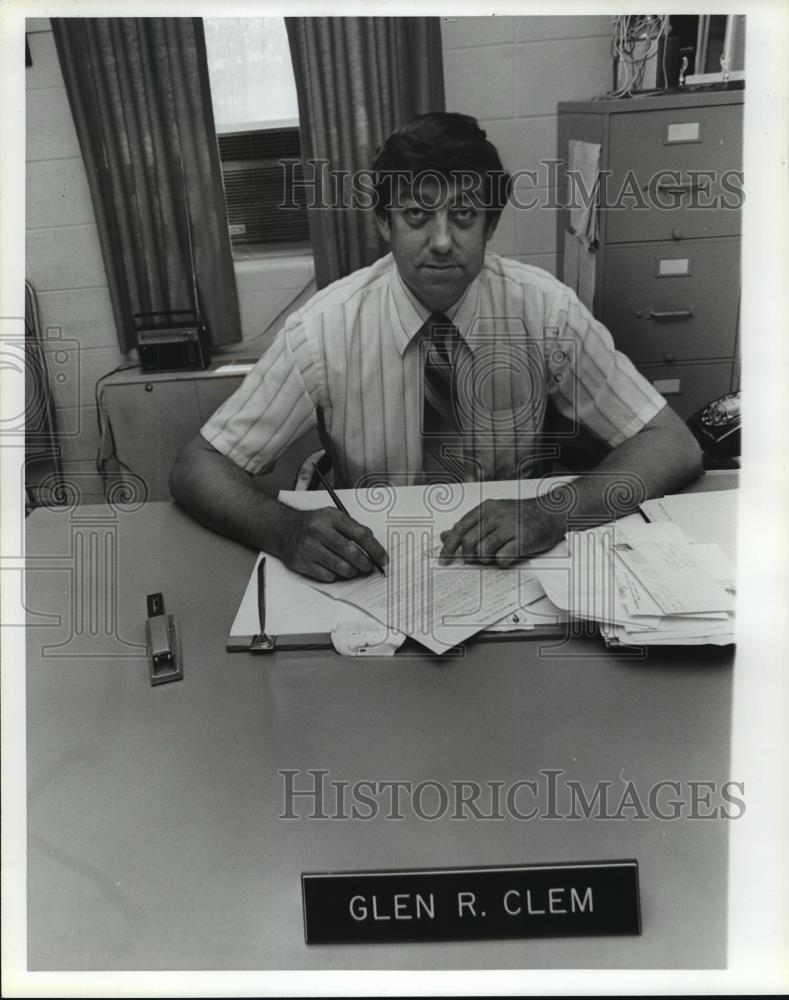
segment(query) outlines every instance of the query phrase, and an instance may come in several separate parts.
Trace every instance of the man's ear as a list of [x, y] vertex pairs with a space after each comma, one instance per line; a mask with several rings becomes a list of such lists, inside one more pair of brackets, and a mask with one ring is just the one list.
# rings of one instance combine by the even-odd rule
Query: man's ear
[[378, 230], [384, 240], [389, 244], [391, 235], [388, 214], [388, 213], [383, 217], [375, 213], [375, 219]]

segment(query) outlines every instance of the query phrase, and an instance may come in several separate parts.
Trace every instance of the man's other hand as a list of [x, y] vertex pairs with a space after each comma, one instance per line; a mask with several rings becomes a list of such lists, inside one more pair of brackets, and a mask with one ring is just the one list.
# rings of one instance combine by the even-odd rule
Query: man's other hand
[[289, 569], [322, 582], [329, 582], [339, 579], [348, 579], [370, 573], [375, 568], [367, 553], [384, 566], [388, 561], [387, 554], [368, 527], [362, 526], [340, 510], [333, 508], [323, 508], [313, 511], [293, 512], [276, 553]]
[[439, 561], [443, 566], [458, 557], [470, 562], [507, 567], [524, 558], [551, 548], [563, 537], [566, 528], [564, 516], [546, 511], [535, 499], [523, 500], [486, 500], [464, 516], [450, 530], [440, 533], [443, 545]]

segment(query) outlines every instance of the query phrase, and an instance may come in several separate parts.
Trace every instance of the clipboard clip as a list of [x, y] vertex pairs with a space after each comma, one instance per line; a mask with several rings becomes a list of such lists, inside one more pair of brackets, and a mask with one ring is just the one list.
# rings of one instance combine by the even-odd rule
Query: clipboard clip
[[249, 649], [250, 653], [266, 653], [275, 651], [276, 641], [276, 637], [272, 637], [264, 632], [253, 636], [250, 642]]
[[266, 560], [265, 556], [261, 556], [257, 571], [257, 597], [259, 624], [260, 632], [251, 639], [249, 651], [255, 654], [274, 652], [276, 645], [276, 637], [269, 636], [265, 630], [266, 609], [265, 604], [265, 568]]
[[268, 654], [279, 651], [306, 650], [324, 650], [333, 648], [330, 633], [309, 633], [270, 635], [265, 630], [265, 556], [261, 556], [257, 569], [257, 587], [259, 631], [256, 635], [230, 635], [225, 647], [228, 652], [237, 652], [257, 654]]

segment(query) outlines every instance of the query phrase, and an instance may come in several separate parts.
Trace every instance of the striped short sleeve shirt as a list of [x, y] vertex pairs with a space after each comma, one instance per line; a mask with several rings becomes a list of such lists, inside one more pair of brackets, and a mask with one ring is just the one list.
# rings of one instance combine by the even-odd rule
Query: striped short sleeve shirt
[[[200, 432], [214, 447], [252, 474], [272, 467], [288, 446], [317, 424], [320, 411], [337, 484], [351, 487], [371, 473], [399, 485], [418, 481], [423, 472], [423, 381], [426, 345], [421, 331], [430, 313], [403, 284], [391, 254], [318, 292], [302, 309], [294, 313], [236, 392], [214, 414]], [[462, 440], [458, 442], [467, 479], [503, 479], [528, 476], [537, 465], [547, 404], [550, 399], [561, 414], [612, 448], [635, 434], [666, 405], [664, 400], [615, 346], [609, 331], [588, 312], [571, 290], [545, 271], [488, 253], [481, 272], [447, 314], [463, 338], [465, 361], [458, 374]]]

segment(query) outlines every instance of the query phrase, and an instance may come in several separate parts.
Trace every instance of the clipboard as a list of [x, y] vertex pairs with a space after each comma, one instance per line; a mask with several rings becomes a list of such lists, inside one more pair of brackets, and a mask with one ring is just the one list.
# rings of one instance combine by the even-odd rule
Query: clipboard
[[[335, 649], [332, 633], [339, 623], [346, 629], [380, 630], [381, 624], [361, 610], [327, 596], [314, 589], [306, 578], [290, 570], [276, 557], [261, 552], [255, 563], [225, 645], [227, 652], [246, 652], [255, 655], [292, 650]], [[265, 631], [261, 633], [259, 626], [261, 617], [265, 624]], [[261, 594], [264, 607], [262, 616], [259, 609]], [[309, 632], [305, 627], [305, 616], [309, 616]]]
[[[259, 553], [226, 642], [226, 651], [259, 653], [287, 650], [332, 649], [331, 633], [335, 617], [334, 601], [318, 593], [300, 576], [287, 569], [281, 561], [272, 556]], [[258, 602], [258, 592], [262, 575], [260, 567], [265, 567], [265, 629], [270, 646], [255, 642], [260, 637]], [[309, 609], [310, 630], [303, 629], [303, 609]]]
[[[306, 578], [290, 570], [276, 557], [260, 553], [257, 558], [224, 646], [228, 652], [264, 652], [262, 648], [255, 649], [255, 640], [260, 634], [258, 608], [258, 571], [261, 560], [265, 558], [265, 624], [268, 637], [274, 641], [265, 651], [286, 650], [333, 649], [332, 632], [339, 616], [344, 620], [358, 617], [359, 623], [376, 621], [361, 610], [337, 601], [312, 587]], [[451, 485], [450, 490], [461, 491], [462, 503], [448, 505], [453, 508], [444, 515], [447, 527], [465, 511], [478, 503], [486, 496], [508, 498], [531, 496], [575, 477], [563, 476], [549, 480], [510, 481]], [[505, 631], [482, 630], [462, 642], [494, 641], [554, 637], [561, 633], [562, 625], [538, 621], [535, 626]], [[391, 489], [398, 515], [412, 517], [424, 510], [426, 486], [406, 486]], [[300, 510], [322, 508], [332, 503], [323, 491], [281, 491], [278, 499]], [[386, 512], [377, 515], [358, 507], [357, 491], [340, 491], [353, 517], [366, 522], [375, 532], [384, 522]]]
[[[334, 649], [331, 633], [338, 616], [336, 601], [311, 587], [306, 579], [290, 571], [277, 558], [260, 553], [255, 563], [225, 645], [227, 652], [270, 653], [275, 651]], [[464, 641], [474, 643], [484, 641], [503, 642], [519, 640], [555, 638], [561, 634], [562, 624], [545, 621], [521, 628], [514, 627], [505, 631], [484, 629]], [[260, 634], [258, 627], [258, 585], [261, 563], [265, 560], [265, 587], [267, 645], [256, 644]], [[346, 619], [357, 615], [362, 622], [366, 616], [362, 611], [343, 604], [342, 618]], [[310, 624], [315, 631], [301, 631], [303, 608], [309, 608]], [[412, 640], [406, 639], [408, 645], [419, 646]], [[432, 655], [425, 648], [424, 655]]]

